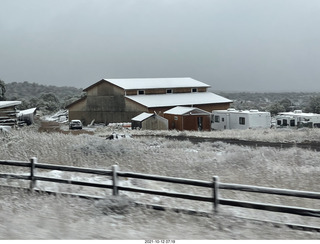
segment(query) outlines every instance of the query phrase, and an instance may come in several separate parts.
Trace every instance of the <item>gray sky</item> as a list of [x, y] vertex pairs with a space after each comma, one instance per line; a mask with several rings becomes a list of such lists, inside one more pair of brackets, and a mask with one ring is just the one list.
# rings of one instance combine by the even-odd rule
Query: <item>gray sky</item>
[[0, 0], [0, 78], [7, 83], [28, 81], [43, 84], [61, 86], [67, 85], [84, 88], [103, 78], [134, 78], [191, 77], [211, 85], [213, 91], [256, 91], [260, 92], [281, 91], [320, 91], [320, 0], [314, 0], [27, 0]]

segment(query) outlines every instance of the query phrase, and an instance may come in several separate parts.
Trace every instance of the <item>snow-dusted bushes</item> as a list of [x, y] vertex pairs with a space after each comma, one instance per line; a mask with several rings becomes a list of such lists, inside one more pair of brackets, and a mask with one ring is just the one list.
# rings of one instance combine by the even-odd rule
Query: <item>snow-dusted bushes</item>
[[244, 147], [217, 142], [193, 144], [188, 141], [179, 141], [153, 137], [143, 137], [118, 140], [106, 140], [105, 137], [86, 135], [66, 135], [58, 133], [42, 133], [30, 131], [18, 130], [9, 135], [1, 137], [0, 154], [0, 159], [28, 161], [32, 157], [37, 157], [39, 162], [44, 163], [110, 169], [112, 165], [119, 165], [120, 170], [205, 180], [211, 180], [213, 175], [219, 175], [222, 182], [262, 185], [283, 188], [300, 189], [317, 191], [320, 181], [319, 177], [320, 173], [320, 153], [297, 148], [281, 149], [263, 147], [259, 148]]
[[[320, 141], [320, 129], [314, 128], [315, 129], [305, 128], [300, 129], [258, 129], [234, 130], [212, 131], [208, 132], [190, 131], [182, 131], [184, 132], [174, 130], [168, 131], [158, 131], [138, 130], [134, 130], [130, 131], [131, 134], [136, 135], [147, 135], [170, 136], [190, 136], [210, 138], [227, 138], [258, 141], [279, 142], [298, 142], [296, 143], [307, 141]], [[106, 133], [108, 130], [108, 128], [101, 128], [98, 133]]]
[[[228, 144], [220, 142], [211, 143], [207, 142], [195, 144], [188, 141], [180, 141], [172, 140], [161, 137], [141, 137], [116, 140], [105, 140], [106, 131], [101, 131], [95, 135], [68, 135], [57, 133], [41, 133], [28, 129], [22, 129], [0, 137], [0, 159], [5, 160], [18, 160], [27, 161], [32, 157], [37, 157], [40, 163], [59, 164], [95, 168], [110, 169], [112, 165], [119, 165], [120, 170], [210, 181], [214, 175], [219, 176], [221, 181], [227, 183], [235, 183], [312, 191], [319, 191], [320, 177], [320, 153], [313, 151], [298, 148], [282, 149], [264, 147], [258, 148], [253, 148]], [[190, 208], [209, 212], [213, 206], [209, 203], [203, 203], [195, 201], [190, 201], [132, 193], [120, 193], [139, 201], [168, 205], [174, 207]], [[171, 191], [186, 192], [199, 195], [208, 195], [212, 194], [210, 189], [204, 189], [197, 187], [193, 187], [130, 179], [121, 179], [120, 184], [125, 185]], [[287, 204], [287, 200], [276, 196], [261, 195], [257, 196], [231, 191], [221, 191], [222, 197], [246, 200], [262, 201], [281, 204]], [[184, 132], [184, 135], [226, 137], [225, 132]], [[282, 131], [270, 137], [277, 140], [288, 141], [293, 139], [292, 131]], [[300, 200], [294, 199], [293, 204], [306, 207], [317, 208], [317, 202], [304, 199]], [[247, 216], [250, 210], [237, 210], [222, 208], [222, 213], [230, 214], [232, 213]], [[316, 135], [318, 132], [310, 133], [314, 130], [295, 131], [305, 139], [309, 133]], [[274, 215], [275, 220], [282, 220], [277, 213], [264, 212], [259, 218]], [[258, 138], [259, 131], [248, 131], [251, 133], [239, 132], [248, 137], [256, 133], [252, 138]], [[15, 167], [7, 167], [1, 166], [2, 171], [14, 171]], [[269, 132], [260, 131], [261, 139], [266, 138]], [[28, 208], [23, 203], [18, 201], [22, 209]], [[55, 220], [52, 224], [56, 226], [59, 220]], [[83, 221], [75, 217], [75, 221], [81, 222]], [[80, 214], [76, 211], [81, 219], [83, 213]], [[110, 190], [103, 194], [111, 194]], [[62, 229], [53, 227], [64, 233]], [[93, 182], [100, 179], [92, 178]], [[178, 135], [182, 132], [172, 132]], [[290, 218], [295, 220], [301, 217]], [[306, 220], [304, 224], [311, 223]], [[85, 211], [91, 208], [85, 207]]]
[[0, 188], [1, 195], [0, 204], [1, 202], [0, 215], [1, 220], [0, 229], [0, 239], [9, 240], [54, 240], [58, 239], [69, 240], [139, 240], [212, 240], [233, 239], [240, 240], [251, 239], [255, 240], [260, 239], [319, 239], [319, 233], [293, 230], [282, 226], [275, 227], [271, 224], [245, 220], [222, 214], [209, 218], [176, 213], [172, 211], [156, 211], [145, 208], [135, 208], [123, 214], [109, 214], [100, 202], [95, 202], [81, 199], [46, 195], [30, 194], [14, 189]]

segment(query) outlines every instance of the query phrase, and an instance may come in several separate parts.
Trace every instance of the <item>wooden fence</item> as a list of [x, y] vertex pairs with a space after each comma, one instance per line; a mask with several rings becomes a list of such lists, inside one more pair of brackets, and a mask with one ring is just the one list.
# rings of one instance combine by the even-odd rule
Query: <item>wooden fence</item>
[[[263, 187], [249, 185], [233, 184], [219, 182], [219, 176], [214, 176], [211, 181], [204, 181], [189, 179], [170, 177], [120, 171], [117, 165], [112, 166], [112, 170], [106, 170], [47, 164], [42, 164], [37, 162], [37, 158], [31, 158], [29, 162], [6, 160], [1, 160], [0, 165], [23, 167], [30, 168], [30, 175], [21, 175], [5, 173], [0, 173], [0, 178], [30, 180], [30, 189], [34, 191], [37, 181], [43, 181], [68, 184], [83, 186], [111, 189], [113, 195], [118, 195], [120, 191], [125, 191], [149, 194], [157, 195], [176, 198], [208, 202], [212, 203], [213, 207], [213, 211], [218, 212], [218, 205], [224, 205], [285, 213], [307, 216], [320, 217], [320, 209], [315, 209], [287, 206], [277, 205], [262, 203], [234, 200], [221, 198], [219, 192], [220, 189], [239, 191], [260, 193], [277, 195], [320, 200], [320, 192], [315, 192], [301, 191]], [[212, 190], [212, 194], [209, 196], [194, 195], [190, 194], [155, 190], [135, 187], [119, 186], [119, 177], [132, 178], [178, 184], [188, 185], [208, 188]], [[107, 176], [112, 180], [112, 185], [80, 181], [69, 179], [60, 179], [41, 176], [36, 174], [36, 169], [40, 169], [64, 171], [83, 173]]]

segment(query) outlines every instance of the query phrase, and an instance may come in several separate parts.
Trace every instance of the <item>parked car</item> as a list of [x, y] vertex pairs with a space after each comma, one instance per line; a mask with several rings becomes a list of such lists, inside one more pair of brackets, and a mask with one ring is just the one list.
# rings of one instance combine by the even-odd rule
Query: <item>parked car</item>
[[82, 122], [79, 120], [71, 120], [71, 121], [69, 125], [69, 129], [82, 129]]

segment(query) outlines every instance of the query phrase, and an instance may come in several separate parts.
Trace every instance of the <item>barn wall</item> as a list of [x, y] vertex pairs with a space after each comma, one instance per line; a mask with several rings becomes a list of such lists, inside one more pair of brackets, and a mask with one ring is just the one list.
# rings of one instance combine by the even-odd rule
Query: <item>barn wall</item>
[[171, 106], [169, 107], [162, 107], [152, 108], [148, 108], [148, 112], [150, 113], [154, 113], [154, 112], [163, 117], [164, 117], [164, 112], [174, 107], [175, 106]]
[[165, 114], [164, 117], [165, 118], [168, 120], [168, 126], [169, 130], [178, 130], [182, 131], [183, 129], [182, 122], [183, 124], [182, 116], [180, 115]]
[[230, 103], [220, 103], [216, 104], [212, 104], [194, 105], [194, 107], [196, 107], [205, 111], [212, 113], [213, 110], [228, 110], [226, 109], [230, 108]]
[[186, 115], [182, 117], [183, 119], [183, 130], [196, 131], [198, 131], [199, 130], [198, 125], [198, 119], [199, 117], [202, 118], [202, 131], [210, 131], [211, 129], [211, 120], [210, 115]]
[[106, 82], [102, 82], [92, 87], [87, 91], [87, 97], [81, 101], [78, 102], [69, 107], [69, 120], [75, 119], [79, 119], [86, 125], [91, 123], [91, 121], [95, 120], [95, 123], [105, 123], [103, 124], [122, 122], [130, 122], [132, 118], [143, 112], [149, 111], [143, 106], [139, 104], [133, 102], [126, 99], [124, 95], [124, 91], [120, 88], [112, 85]]
[[0, 125], [12, 126], [17, 125], [18, 118], [17, 117], [17, 113], [16, 105], [12, 106], [10, 106], [2, 108], [0, 108]]
[[86, 99], [81, 99], [79, 100], [75, 103], [71, 105], [68, 108], [70, 113], [71, 110], [72, 111], [85, 111], [86, 103]]
[[168, 121], [169, 130], [173, 129], [183, 131], [181, 130], [198, 131], [198, 117], [202, 117], [202, 130], [205, 131], [210, 131], [211, 129], [211, 120], [210, 115], [179, 115], [165, 114], [165, 118], [169, 120]]
[[87, 90], [86, 89], [87, 95], [88, 96], [111, 96], [115, 94], [122, 95], [124, 95], [124, 93], [123, 89], [120, 88], [109, 83], [105, 81], [100, 81], [102, 82], [99, 82], [95, 85], [94, 85]]
[[[167, 93], [167, 89], [165, 88], [162, 88], [158, 89], [138, 89], [126, 90], [126, 95], [128, 96], [133, 95], [137, 95], [139, 90], [143, 90], [145, 91], [145, 95], [158, 94], [165, 94]], [[192, 88], [173, 88], [171, 89], [173, 93], [191, 93]], [[194, 87], [198, 89], [198, 92], [206, 92], [207, 90], [207, 88], [200, 88]]]

